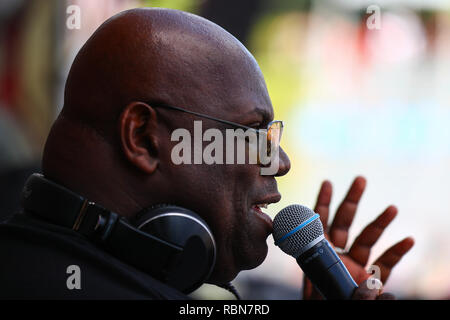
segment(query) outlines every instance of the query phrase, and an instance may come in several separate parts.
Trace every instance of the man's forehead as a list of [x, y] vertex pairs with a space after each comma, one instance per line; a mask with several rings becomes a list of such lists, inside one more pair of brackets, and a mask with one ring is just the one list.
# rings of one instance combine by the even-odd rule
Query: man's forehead
[[158, 48], [158, 72], [160, 76], [161, 84], [172, 89], [173, 95], [183, 97], [180, 102], [188, 102], [189, 96], [196, 100], [226, 100], [230, 111], [235, 108], [249, 110], [254, 109], [260, 113], [271, 113], [271, 106], [263, 76], [254, 57], [236, 38], [220, 27], [199, 17], [189, 15], [185, 17], [183, 25], [167, 26], [155, 34], [152, 49]]
[[263, 104], [245, 103], [237, 104], [233, 107], [228, 110], [228, 114], [232, 117], [237, 120], [249, 120], [251, 119], [261, 121], [261, 123], [267, 123], [273, 120], [274, 116], [272, 105], [267, 103]]
[[142, 46], [151, 52], [151, 58], [142, 60], [143, 64], [142, 73], [148, 68], [148, 74], [152, 74], [151, 80], [148, 84], [156, 98], [164, 100], [168, 97], [166, 103], [187, 107], [193, 111], [202, 112], [212, 115], [235, 119], [240, 116], [258, 116], [265, 121], [273, 119], [273, 110], [262, 73], [256, 61], [250, 52], [233, 36], [217, 25], [200, 17], [171, 10], [145, 10], [143, 19], [151, 21], [150, 36], [148, 46]]

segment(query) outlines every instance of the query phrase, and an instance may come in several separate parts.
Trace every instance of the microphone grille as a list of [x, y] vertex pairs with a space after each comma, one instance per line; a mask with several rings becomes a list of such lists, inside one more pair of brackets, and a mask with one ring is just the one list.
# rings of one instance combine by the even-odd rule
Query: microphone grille
[[295, 204], [282, 209], [275, 217], [273, 221], [273, 235], [276, 245], [286, 253], [296, 258], [320, 241], [325, 238], [322, 224], [319, 215], [315, 213], [309, 208], [305, 206]]

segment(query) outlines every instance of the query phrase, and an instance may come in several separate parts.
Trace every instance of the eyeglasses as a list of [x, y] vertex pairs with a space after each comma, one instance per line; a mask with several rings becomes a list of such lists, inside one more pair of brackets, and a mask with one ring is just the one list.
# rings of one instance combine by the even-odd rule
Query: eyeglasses
[[152, 102], [148, 104], [156, 108], [161, 108], [178, 111], [198, 116], [204, 118], [222, 123], [238, 128], [248, 130], [252, 130], [256, 132], [259, 136], [263, 133], [266, 137], [267, 154], [273, 154], [278, 151], [284, 126], [283, 121], [277, 120], [271, 121], [267, 126], [266, 132], [261, 132], [261, 129], [258, 129], [250, 127], [226, 120], [220, 119], [207, 115], [188, 110], [178, 107], [172, 106], [162, 103], [156, 103]]

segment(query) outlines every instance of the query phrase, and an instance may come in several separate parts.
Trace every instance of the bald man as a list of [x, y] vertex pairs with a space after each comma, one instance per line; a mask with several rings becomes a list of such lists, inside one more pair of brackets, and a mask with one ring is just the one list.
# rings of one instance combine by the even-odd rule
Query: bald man
[[[142, 210], [162, 204], [175, 204], [195, 212], [207, 223], [215, 239], [217, 254], [215, 266], [206, 282], [223, 285], [234, 279], [240, 271], [255, 268], [263, 262], [267, 254], [267, 237], [272, 233], [272, 220], [261, 211], [261, 207], [281, 200], [275, 178], [287, 174], [291, 163], [282, 148], [278, 149], [278, 168], [272, 175], [261, 175], [261, 164], [175, 164], [171, 153], [177, 142], [170, 139], [174, 130], [181, 128], [193, 133], [195, 121], [202, 121], [203, 130], [212, 129], [226, 130], [230, 124], [264, 130], [274, 119], [274, 114], [263, 76], [254, 58], [240, 42], [222, 28], [200, 17], [180, 11], [163, 9], [134, 9], [117, 15], [105, 22], [91, 37], [77, 55], [67, 79], [63, 108], [52, 128], [45, 147], [42, 164], [45, 178], [131, 221]], [[0, 225], [0, 255], [2, 259], [0, 278], [0, 298], [80, 298], [183, 299], [188, 297], [177, 290], [104, 250], [75, 231], [38, 219], [25, 211]], [[391, 207], [362, 234], [360, 242], [346, 258], [351, 272], [359, 284], [368, 277], [364, 270], [370, 248], [396, 214], [396, 209]], [[330, 230], [331, 239], [340, 247], [345, 247], [348, 229], [365, 185], [364, 178], [357, 178]], [[386, 279], [392, 268], [413, 244], [407, 239], [387, 251], [387, 256], [380, 257], [384, 267], [382, 277]], [[317, 209], [326, 225], [331, 186], [326, 182], [320, 191]], [[81, 274], [79, 288], [68, 288], [67, 277], [79, 267]], [[355, 293], [355, 298], [370, 298], [383, 297], [379, 291], [366, 291], [364, 286]], [[306, 283], [305, 298], [314, 297], [314, 290]], [[159, 107], [162, 105], [181, 107], [189, 112]]]

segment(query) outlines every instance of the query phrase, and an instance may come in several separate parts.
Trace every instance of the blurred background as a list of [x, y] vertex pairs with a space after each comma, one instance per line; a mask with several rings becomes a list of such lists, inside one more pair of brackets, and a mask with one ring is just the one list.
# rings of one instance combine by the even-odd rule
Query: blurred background
[[[292, 161], [292, 169], [288, 175], [279, 179], [279, 189], [283, 195], [282, 201], [268, 209], [272, 217], [287, 204], [298, 203], [313, 207], [322, 181], [327, 178], [333, 185], [332, 214], [337, 207], [357, 174], [366, 176], [368, 184], [350, 232], [350, 244], [360, 231], [389, 205], [395, 203], [400, 213], [376, 244], [369, 261], [373, 261], [388, 247], [407, 236], [412, 236], [417, 243], [393, 271], [385, 288], [400, 298], [421, 299], [450, 299], [450, 200], [450, 2], [446, 0], [327, 1], [279, 0], [94, 0], [1, 0], [0, 5], [0, 211], [3, 216], [15, 211], [22, 185], [28, 174], [40, 170], [40, 158], [47, 134], [62, 105], [64, 83], [70, 66], [78, 50], [98, 26], [109, 17], [125, 9], [146, 6], [174, 8], [198, 14], [218, 23], [242, 41], [258, 60], [265, 77], [275, 110], [275, 118], [286, 121], [282, 145]], [[234, 282], [243, 297], [249, 299], [298, 299], [301, 295], [303, 274], [293, 258], [282, 253], [268, 237], [269, 251], [266, 261], [256, 269], [242, 272]], [[192, 296], [207, 299], [226, 299], [233, 297], [225, 290], [205, 284]], [[73, 20], [79, 13], [80, 25]]]

